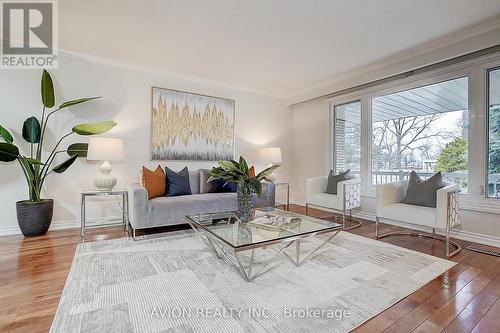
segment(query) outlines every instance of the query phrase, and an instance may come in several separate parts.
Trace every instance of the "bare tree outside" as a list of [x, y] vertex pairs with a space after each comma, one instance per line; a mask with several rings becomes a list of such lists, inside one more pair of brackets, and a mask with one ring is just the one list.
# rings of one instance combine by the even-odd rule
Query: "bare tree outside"
[[[372, 170], [380, 173], [384, 178], [375, 178], [375, 183], [405, 179], [411, 170], [423, 173], [431, 173], [437, 170], [437, 162], [446, 145], [457, 138], [462, 138], [467, 131], [463, 128], [467, 126], [463, 119], [463, 114], [466, 110], [452, 112], [429, 114], [418, 116], [390, 119], [373, 123], [372, 146]], [[390, 177], [383, 175], [390, 172]]]

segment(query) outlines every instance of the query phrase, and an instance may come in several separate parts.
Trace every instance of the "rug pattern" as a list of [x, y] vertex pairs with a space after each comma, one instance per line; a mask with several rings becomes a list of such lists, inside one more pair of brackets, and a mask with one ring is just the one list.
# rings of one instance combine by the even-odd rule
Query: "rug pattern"
[[[300, 267], [296, 267], [282, 254], [271, 270], [251, 282], [245, 282], [231, 266], [216, 257], [193, 232], [180, 232], [156, 238], [146, 238], [135, 241], [126, 238], [79, 244], [50, 332], [288, 332], [348, 332], [397, 302], [455, 265], [453, 262], [345, 232], [339, 233], [334, 239]], [[320, 239], [304, 242], [303, 251], [315, 245]], [[255, 257], [264, 258], [276, 249], [268, 248]], [[291, 256], [295, 249], [290, 249]]]

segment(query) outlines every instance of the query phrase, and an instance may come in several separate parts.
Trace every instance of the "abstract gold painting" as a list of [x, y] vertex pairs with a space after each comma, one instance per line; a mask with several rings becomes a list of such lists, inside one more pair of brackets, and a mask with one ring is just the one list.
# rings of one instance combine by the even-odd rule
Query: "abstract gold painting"
[[234, 151], [234, 122], [235, 104], [234, 100], [227, 99], [161, 88], [152, 87], [152, 114], [151, 159], [156, 160], [184, 160], [213, 161], [233, 159]]

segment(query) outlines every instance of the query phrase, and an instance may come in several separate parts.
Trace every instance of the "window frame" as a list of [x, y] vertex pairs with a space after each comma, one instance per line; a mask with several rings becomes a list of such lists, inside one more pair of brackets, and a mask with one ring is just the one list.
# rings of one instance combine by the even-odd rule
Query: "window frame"
[[500, 70], [500, 61], [496, 65], [496, 66], [485, 68], [485, 103], [484, 107], [485, 111], [485, 125], [484, 129], [485, 133], [485, 167], [484, 172], [485, 172], [483, 188], [484, 198], [486, 202], [492, 200], [500, 202], [500, 198], [496, 197], [492, 197], [488, 195], [489, 177], [489, 153], [490, 137], [489, 133], [490, 117], [489, 107], [490, 103], [490, 72]]
[[[475, 58], [456, 64], [409, 76], [405, 78], [383, 83], [341, 95], [327, 98], [328, 111], [332, 117], [335, 106], [355, 101], [361, 101], [361, 173], [362, 189], [361, 193], [362, 197], [374, 198], [376, 194], [375, 187], [371, 185], [372, 165], [371, 155], [372, 151], [371, 133], [373, 124], [371, 115], [372, 99], [392, 93], [463, 77], [468, 77], [469, 110], [468, 163], [468, 193], [461, 195], [460, 200], [461, 209], [494, 213], [500, 213], [500, 199], [487, 197], [486, 191], [488, 159], [487, 122], [488, 99], [487, 70], [494, 68], [500, 68], [500, 52]], [[335, 163], [333, 140], [335, 136], [332, 118], [330, 118], [330, 168], [334, 169]]]

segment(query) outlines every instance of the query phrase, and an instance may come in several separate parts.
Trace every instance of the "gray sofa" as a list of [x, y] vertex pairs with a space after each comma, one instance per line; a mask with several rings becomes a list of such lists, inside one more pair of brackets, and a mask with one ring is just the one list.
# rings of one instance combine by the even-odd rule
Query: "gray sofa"
[[[160, 197], [149, 200], [147, 190], [139, 184], [132, 184], [128, 186], [129, 210], [129, 221], [133, 229], [134, 238], [136, 229], [142, 229], [186, 223], [186, 215], [231, 211], [237, 210], [237, 193], [210, 193], [211, 185], [206, 183], [207, 175], [207, 170], [189, 171], [190, 187], [193, 194], [189, 195], [170, 197]], [[274, 207], [275, 203], [275, 188], [273, 183], [264, 183], [262, 197], [253, 196], [254, 207]]]

